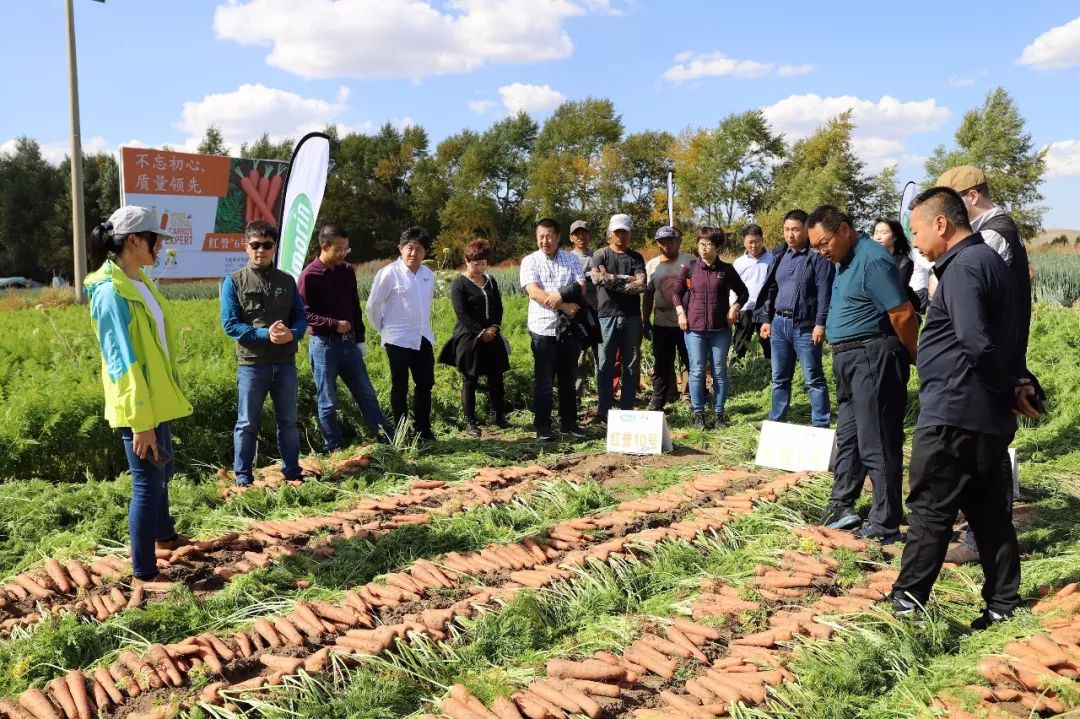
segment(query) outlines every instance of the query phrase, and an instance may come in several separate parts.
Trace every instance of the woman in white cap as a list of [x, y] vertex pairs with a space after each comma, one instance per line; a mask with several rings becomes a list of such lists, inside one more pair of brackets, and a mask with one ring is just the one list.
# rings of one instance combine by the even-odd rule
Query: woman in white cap
[[177, 339], [174, 324], [163, 298], [141, 267], [156, 264], [163, 237], [172, 237], [149, 209], [128, 205], [114, 212], [108, 221], [92, 229], [88, 244], [92, 262], [101, 266], [85, 279], [92, 321], [100, 345], [105, 402], [105, 415], [110, 425], [120, 430], [132, 477], [132, 494], [129, 510], [129, 530], [131, 537], [132, 571], [136, 581], [152, 580], [158, 573], [154, 548], [175, 548], [186, 541], [176, 533], [169, 510], [168, 483], [174, 469], [170, 421], [192, 414], [192, 407], [181, 391], [176, 362]]

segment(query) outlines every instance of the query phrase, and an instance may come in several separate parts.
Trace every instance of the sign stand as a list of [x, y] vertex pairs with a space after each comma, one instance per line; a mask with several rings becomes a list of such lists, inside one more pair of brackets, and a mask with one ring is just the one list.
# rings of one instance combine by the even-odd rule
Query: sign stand
[[612, 409], [608, 412], [606, 452], [640, 455], [656, 455], [674, 450], [665, 414], [660, 411], [629, 411]]
[[835, 431], [831, 429], [767, 421], [762, 424], [755, 462], [760, 466], [796, 472], [801, 471], [827, 472], [831, 470], [835, 449]]

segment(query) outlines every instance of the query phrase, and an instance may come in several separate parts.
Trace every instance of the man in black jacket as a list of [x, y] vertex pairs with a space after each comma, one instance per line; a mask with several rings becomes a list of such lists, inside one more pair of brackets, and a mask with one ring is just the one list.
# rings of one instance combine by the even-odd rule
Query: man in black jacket
[[761, 324], [760, 337], [770, 340], [772, 373], [772, 402], [768, 420], [780, 422], [786, 421], [796, 357], [802, 366], [804, 378], [811, 405], [811, 425], [818, 427], [828, 427], [831, 420], [829, 393], [822, 366], [822, 349], [830, 303], [831, 287], [835, 272], [833, 265], [810, 247], [806, 225], [807, 213], [799, 208], [785, 214], [783, 228], [785, 244], [777, 249], [764, 284], [756, 302], [754, 321]]
[[914, 436], [910, 467], [909, 530], [900, 573], [891, 593], [894, 611], [901, 615], [913, 613], [925, 604], [942, 565], [958, 510], [963, 510], [978, 541], [985, 580], [983, 595], [987, 607], [971, 626], [979, 630], [1008, 617], [1019, 604], [1020, 561], [1016, 535], [1008, 509], [1012, 482], [999, 468], [1016, 429], [1015, 412], [1037, 419], [1041, 414], [1029, 402], [1035, 390], [1021, 375], [1023, 370], [1013, 349], [1018, 333], [1012, 274], [1002, 259], [971, 229], [961, 196], [950, 188], [936, 187], [919, 194], [912, 203], [911, 225], [917, 248], [932, 262], [939, 284], [929, 308], [918, 348], [921, 408]]

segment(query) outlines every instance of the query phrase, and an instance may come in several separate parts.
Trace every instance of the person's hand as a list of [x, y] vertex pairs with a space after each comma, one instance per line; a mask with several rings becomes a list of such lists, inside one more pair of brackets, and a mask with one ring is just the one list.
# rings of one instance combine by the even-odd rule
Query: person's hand
[[1035, 389], [1028, 378], [1021, 378], [1014, 389], [1016, 400], [1016, 406], [1013, 410], [1013, 412], [1035, 420], [1039, 419], [1045, 414], [1037, 409], [1033, 404], [1033, 400], [1035, 396]]
[[771, 335], [771, 323], [763, 323], [760, 328], [759, 334], [761, 339], [769, 339]]
[[482, 342], [489, 343], [494, 339], [496, 335], [496, 329], [493, 327], [488, 327], [481, 333], [480, 338]]
[[569, 316], [574, 317], [578, 313], [580, 309], [580, 305], [573, 303], [563, 303], [559, 309]]
[[549, 292], [546, 297], [545, 301], [543, 302], [544, 306], [550, 309], [558, 309], [562, 302], [562, 298], [560, 292]]
[[812, 333], [812, 343], [815, 345], [820, 345], [824, 342], [825, 338], [825, 328], [821, 326], [814, 326]]
[[270, 339], [273, 344], [287, 344], [293, 340], [293, 333], [279, 320], [272, 324], [269, 329]]
[[643, 319], [642, 324], [642, 337], [645, 339], [652, 340], [652, 326], [648, 319]]
[[368, 350], [366, 342], [357, 342], [356, 345], [362, 359], [366, 357]]
[[685, 312], [678, 312], [678, 324], [679, 328], [683, 331], [687, 331], [688, 327], [688, 321]]
[[730, 326], [738, 322], [739, 318], [740, 306], [737, 304], [731, 306], [728, 312], [727, 317], [727, 321]]
[[154, 429], [149, 429], [133, 434], [132, 448], [135, 454], [141, 459], [148, 459], [152, 456], [155, 461], [160, 461], [158, 449], [156, 441], [156, 434]]
[[336, 332], [339, 334], [345, 334], [349, 333], [352, 329], [351, 322], [342, 320], [337, 322]]

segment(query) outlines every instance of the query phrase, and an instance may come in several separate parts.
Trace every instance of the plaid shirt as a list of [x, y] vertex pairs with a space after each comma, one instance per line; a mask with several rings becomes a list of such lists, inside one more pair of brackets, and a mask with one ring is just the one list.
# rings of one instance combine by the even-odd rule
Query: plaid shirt
[[[523, 259], [520, 268], [520, 286], [524, 287], [534, 283], [547, 292], [557, 291], [561, 288], [574, 282], [584, 282], [584, 275], [579, 258], [570, 252], [558, 250], [552, 258], [539, 249]], [[546, 336], [555, 336], [558, 323], [558, 311], [550, 309], [531, 299], [528, 307], [527, 324], [528, 330], [534, 334]]]

